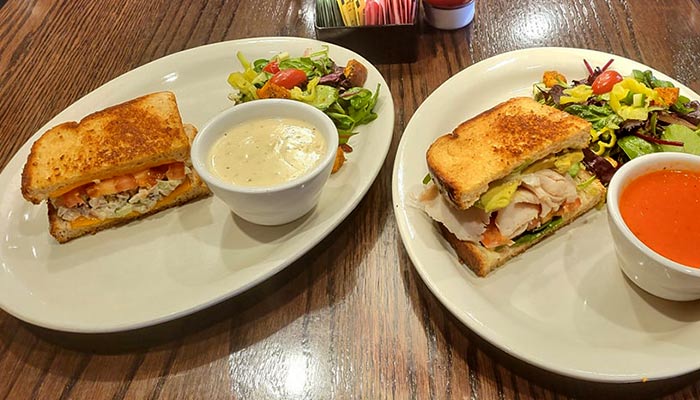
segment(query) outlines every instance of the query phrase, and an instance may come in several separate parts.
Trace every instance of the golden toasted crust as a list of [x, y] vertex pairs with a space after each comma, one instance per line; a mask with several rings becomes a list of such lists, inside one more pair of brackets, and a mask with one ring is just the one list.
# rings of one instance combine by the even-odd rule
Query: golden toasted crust
[[517, 97], [502, 103], [461, 124], [450, 133], [437, 138], [429, 148], [426, 156], [429, 172], [442, 193], [459, 209], [467, 209], [487, 190], [490, 183], [506, 176], [524, 163], [536, 161], [548, 155], [570, 148], [583, 148], [588, 145], [590, 134], [590, 123], [580, 118], [549, 106], [543, 105], [528, 97]]
[[209, 196], [211, 193], [207, 186], [200, 180], [198, 176], [193, 175], [192, 180], [187, 180], [180, 185], [174, 192], [157, 203], [154, 208], [145, 213], [141, 214], [135, 212], [125, 217], [101, 220], [97, 219], [84, 220], [78, 223], [73, 223], [62, 219], [58, 216], [57, 211], [50, 201], [48, 204], [49, 232], [59, 243], [65, 243], [76, 238], [90, 234], [94, 234], [100, 231], [113, 227], [120, 226], [156, 213], [166, 209], [182, 205], [189, 202]]
[[33, 144], [22, 174], [22, 194], [27, 200], [37, 204], [50, 197], [54, 197], [93, 180], [131, 173], [153, 166], [175, 161], [189, 160], [189, 141], [184, 129], [174, 94], [170, 92], [159, 92], [143, 96], [88, 115], [79, 122], [66, 122], [47, 131]]
[[579, 191], [579, 196], [581, 203], [579, 207], [568, 212], [562, 215], [563, 223], [551, 232], [523, 245], [517, 246], [505, 247], [499, 250], [491, 249], [486, 248], [479, 243], [469, 242], [460, 240], [443, 225], [438, 223], [440, 231], [454, 249], [462, 263], [471, 269], [478, 276], [483, 277], [487, 275], [495, 269], [501, 266], [507, 261], [528, 249], [550, 235], [571, 222], [603, 201], [606, 191], [605, 187], [596, 179], [584, 190]]

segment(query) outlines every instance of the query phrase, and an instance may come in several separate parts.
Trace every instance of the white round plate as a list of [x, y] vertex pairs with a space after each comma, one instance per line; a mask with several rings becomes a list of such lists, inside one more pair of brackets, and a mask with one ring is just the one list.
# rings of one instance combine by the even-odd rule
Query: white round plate
[[[356, 206], [370, 187], [384, 163], [392, 139], [394, 119], [393, 101], [388, 86], [376, 68], [358, 54], [338, 46], [304, 38], [281, 37], [235, 40], [198, 47], [167, 56], [131, 71], [109, 82], [82, 98], [50, 121], [23, 146], [0, 174], [0, 187], [4, 188], [0, 202], [0, 238], [0, 307], [16, 317], [33, 324], [57, 330], [89, 333], [121, 331], [151, 325], [191, 313], [235, 295], [266, 279], [297, 259], [331, 232]], [[227, 97], [231, 90], [227, 82], [228, 73], [243, 70], [235, 55], [239, 50], [251, 61], [286, 51], [292, 56], [301, 56], [307, 49], [320, 50], [322, 45], [329, 45], [331, 58], [341, 66], [354, 57], [368, 68], [366, 87], [374, 91], [379, 82], [381, 87], [376, 109], [379, 118], [360, 128], [350, 142], [354, 149], [339, 172], [331, 177], [316, 208], [301, 220], [279, 227], [255, 226], [234, 216], [221, 201], [211, 198], [166, 211], [133, 223], [60, 245], [49, 235], [46, 205], [36, 206], [25, 201], [20, 192], [20, 175], [31, 145], [45, 130], [61, 122], [75, 120], [100, 109], [153, 91], [170, 90], [176, 94], [183, 121], [200, 127], [218, 112], [232, 106]]]
[[[445, 307], [469, 328], [507, 353], [540, 367], [560, 374], [585, 380], [609, 382], [631, 382], [675, 376], [700, 368], [700, 347], [696, 344], [700, 333], [700, 307], [698, 303], [676, 303], [656, 298], [641, 291], [625, 279], [618, 267], [604, 210], [594, 210], [484, 278], [479, 278], [460, 263], [449, 245], [441, 236], [429, 218], [413, 205], [412, 197], [420, 187], [426, 173], [425, 152], [436, 137], [449, 132], [461, 122], [514, 96], [531, 96], [533, 83], [540, 81], [544, 70], [559, 70], [570, 80], [586, 78], [585, 59], [593, 66], [603, 66], [611, 57], [615, 60], [611, 67], [625, 75], [635, 69], [646, 70], [650, 68], [622, 57], [594, 51], [565, 48], [533, 48], [499, 55], [473, 65], [452, 77], [431, 94], [412, 117], [403, 134], [396, 157], [393, 174], [393, 201], [400, 234], [413, 264], [428, 287]], [[653, 71], [657, 78], [671, 80], [688, 98], [699, 99], [698, 95], [658, 71]]]

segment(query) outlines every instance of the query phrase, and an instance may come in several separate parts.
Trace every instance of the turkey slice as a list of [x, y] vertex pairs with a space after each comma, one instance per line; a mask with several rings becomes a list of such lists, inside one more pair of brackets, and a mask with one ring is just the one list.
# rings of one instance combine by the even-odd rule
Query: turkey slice
[[460, 240], [474, 242], [479, 241], [489, 222], [489, 215], [484, 211], [476, 207], [472, 207], [466, 210], [459, 210], [455, 208], [444, 199], [439, 193], [437, 186], [431, 183], [418, 197], [418, 202], [421, 208], [433, 219], [441, 223]]
[[522, 186], [530, 190], [537, 196], [542, 207], [540, 211], [540, 218], [548, 215], [552, 210], [556, 210], [563, 204], [568, 202], [575, 201], [578, 196], [575, 183], [571, 177], [567, 175], [561, 175], [550, 169], [544, 169], [533, 173], [522, 176]]
[[540, 202], [538, 197], [530, 190], [520, 187], [516, 191], [510, 204], [496, 213], [495, 223], [500, 233], [508, 239], [518, 236], [526, 230], [532, 221], [538, 219], [540, 212]]

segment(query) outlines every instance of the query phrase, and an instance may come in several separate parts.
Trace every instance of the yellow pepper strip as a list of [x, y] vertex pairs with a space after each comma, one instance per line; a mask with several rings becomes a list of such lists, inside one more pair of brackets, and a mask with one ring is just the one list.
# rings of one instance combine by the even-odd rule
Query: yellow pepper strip
[[577, 185], [577, 187], [581, 190], [586, 189], [590, 184], [596, 180], [596, 175], [592, 176], [585, 181], [584, 181]]
[[563, 91], [564, 95], [560, 97], [560, 104], [562, 105], [570, 103], [580, 103], [584, 102], [593, 95], [592, 88], [586, 85], [579, 85], [572, 88], [568, 88]]
[[256, 94], [257, 88], [245, 78], [243, 74], [239, 72], [234, 72], [229, 75], [228, 79], [228, 83], [233, 87], [239, 90], [248, 96], [252, 99], [258, 99], [257, 92]]
[[316, 87], [320, 81], [320, 77], [314, 77], [307, 85], [307, 89], [304, 93], [299, 87], [295, 87], [291, 89], [291, 98], [297, 100], [309, 103], [313, 102], [316, 97]]
[[[592, 142], [593, 142], [598, 144], [598, 148], [592, 152], [600, 156], [610, 149], [615, 146], [616, 142], [616, 135], [614, 131], [606, 127], [599, 131], [594, 131], [592, 128], [591, 131]], [[605, 142], [601, 137], [604, 133], [608, 133], [610, 137], [610, 142]]]
[[609, 157], [604, 157], [613, 167], [617, 167], [618, 166], [618, 162], [612, 158], [608, 156]]

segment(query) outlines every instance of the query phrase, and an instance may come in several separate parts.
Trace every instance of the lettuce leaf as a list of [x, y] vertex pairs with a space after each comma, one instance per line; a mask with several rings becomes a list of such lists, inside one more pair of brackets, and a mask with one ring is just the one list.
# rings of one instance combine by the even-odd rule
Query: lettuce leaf
[[672, 141], [683, 142], [685, 146], [681, 147], [677, 146], [661, 145], [662, 151], [668, 151], [683, 152], [698, 155], [700, 155], [700, 130], [695, 131], [683, 125], [672, 124], [666, 127], [661, 137], [663, 139]]
[[618, 140], [617, 144], [631, 160], [642, 155], [649, 154], [661, 151], [658, 145], [647, 141], [641, 138], [636, 136], [630, 135], [631, 136], [626, 136]]
[[368, 89], [360, 87], [354, 87], [341, 94], [335, 102], [326, 110], [326, 114], [329, 115], [336, 125], [340, 134], [341, 144], [346, 143], [348, 138], [356, 133], [354, 130], [358, 125], [366, 124], [376, 119], [378, 115], [373, 111], [377, 101], [381, 85], [377, 84], [375, 93]]
[[641, 83], [650, 88], [663, 87], [675, 87], [671, 82], [660, 80], [654, 77], [650, 70], [643, 71], [637, 70], [633, 70], [632, 74], [635, 80]]
[[623, 120], [620, 116], [616, 114], [612, 108], [607, 104], [600, 106], [592, 105], [572, 104], [563, 109], [564, 111], [582, 118], [586, 120], [592, 124], [592, 128], [598, 131], [608, 128], [613, 130], [618, 129]]
[[556, 217], [538, 228], [532, 231], [524, 233], [518, 237], [514, 241], [514, 246], [521, 245], [528, 243], [543, 236], [548, 234], [559, 227], [563, 223], [563, 219], [560, 217]]

